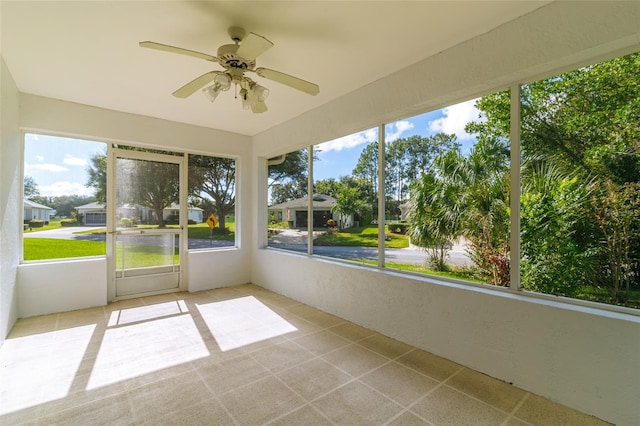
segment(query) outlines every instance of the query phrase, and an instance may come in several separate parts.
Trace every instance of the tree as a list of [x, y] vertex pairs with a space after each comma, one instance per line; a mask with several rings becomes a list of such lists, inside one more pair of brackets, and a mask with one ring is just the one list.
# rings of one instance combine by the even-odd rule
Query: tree
[[30, 176], [25, 175], [24, 180], [23, 192], [25, 198], [30, 198], [35, 197], [40, 195], [39, 191], [37, 187], [37, 184], [34, 178]]
[[[522, 202], [527, 218], [522, 224], [523, 242], [521, 249], [524, 270], [532, 259], [543, 260], [541, 249], [548, 247], [548, 261], [535, 267], [537, 271], [545, 270], [546, 275], [524, 280], [525, 284], [541, 289], [548, 277], [561, 281], [542, 291], [557, 292], [577, 291], [569, 281], [596, 288], [603, 284], [608, 286], [614, 299], [620, 296], [619, 288], [627, 286], [640, 288], [640, 235], [631, 217], [640, 213], [632, 208], [640, 174], [640, 53], [635, 53], [528, 84], [522, 88], [521, 136], [523, 185]], [[509, 91], [484, 97], [476, 105], [486, 116], [486, 122], [468, 124], [467, 131], [481, 138], [507, 138], [509, 133]], [[568, 206], [577, 194], [583, 194], [590, 187], [600, 188], [589, 192], [591, 199], [577, 218]], [[554, 178], [543, 190], [526, 180], [539, 179], [544, 170], [553, 170]], [[595, 258], [600, 267], [585, 269], [582, 263]], [[586, 273], [569, 276], [575, 265]], [[552, 260], [553, 255], [569, 248], [571, 252]]]
[[580, 180], [577, 175], [568, 176], [549, 163], [542, 163], [524, 168], [523, 185], [520, 214], [521, 218], [521, 285], [525, 289], [558, 295], [574, 296], [584, 282], [592, 278], [597, 265], [593, 250], [589, 250], [589, 242], [586, 235], [591, 234], [591, 229], [584, 229], [583, 218], [590, 215], [589, 210], [595, 187], [592, 182]]
[[270, 200], [272, 205], [283, 203], [292, 200], [307, 196], [306, 179], [303, 183], [299, 181], [289, 181], [281, 184], [273, 185], [270, 190], [271, 191]]
[[410, 214], [409, 233], [414, 243], [426, 247], [430, 250], [430, 261], [439, 269], [444, 268], [446, 249], [456, 237], [464, 236], [470, 243], [469, 255], [489, 283], [504, 286], [509, 285], [509, 252], [508, 239], [509, 223], [508, 200], [509, 193], [508, 176], [508, 150], [505, 142], [497, 139], [485, 139], [478, 142], [467, 157], [461, 155], [459, 149], [455, 147], [437, 156], [430, 171], [424, 173], [411, 189], [412, 210]]
[[370, 190], [369, 196], [365, 198], [366, 202], [369, 204], [373, 216], [376, 217], [378, 210], [378, 142], [371, 142], [364, 147], [352, 172], [352, 176], [364, 182], [367, 182], [367, 186]]
[[322, 194], [330, 196], [334, 198], [336, 197], [338, 192], [340, 188], [340, 183], [336, 179], [332, 178], [324, 179], [319, 180], [314, 183], [314, 194]]
[[341, 184], [336, 195], [336, 203], [332, 208], [332, 212], [337, 212], [340, 216], [340, 226], [343, 230], [349, 216], [357, 214], [364, 208], [366, 207], [366, 202], [362, 200], [359, 187], [351, 187], [345, 184]]
[[285, 154], [283, 163], [268, 166], [268, 186], [270, 205], [277, 204], [306, 196], [307, 192], [308, 161], [307, 148]]
[[30, 200], [48, 206], [56, 210], [56, 216], [71, 218], [75, 213], [76, 207], [95, 201], [94, 197], [90, 196], [74, 195], [65, 195], [61, 196], [33, 196]]
[[152, 161], [123, 159], [119, 159], [117, 165], [118, 182], [117, 189], [119, 202], [141, 205], [152, 209], [159, 228], [166, 227], [163, 215], [165, 209], [175, 203], [179, 202], [179, 169], [177, 164]]
[[637, 283], [638, 272], [640, 268], [640, 243], [637, 236], [640, 231], [640, 183], [636, 182], [625, 183], [622, 187], [608, 180], [603, 187], [598, 188], [601, 196], [592, 198], [592, 203], [595, 207], [595, 216], [597, 224], [603, 235], [603, 242], [606, 246], [604, 260], [602, 266], [610, 280], [610, 292], [613, 300], [617, 302], [624, 302], [628, 297], [628, 293], [632, 285]]
[[302, 150], [295, 151], [285, 154], [285, 158], [283, 162], [279, 164], [268, 166], [268, 174], [270, 185], [279, 183], [279, 182], [287, 180], [301, 180], [302, 178], [306, 179], [308, 162], [307, 149], [300, 149]]
[[88, 180], [86, 186], [94, 189], [94, 197], [97, 203], [102, 205], [106, 205], [107, 168], [107, 155], [105, 150], [104, 152], [95, 154], [90, 158], [90, 164], [87, 168]]
[[195, 197], [204, 201], [210, 197], [212, 201], [218, 221], [218, 227], [221, 233], [226, 230], [225, 217], [228, 213], [233, 212], [235, 208], [235, 160], [227, 158], [215, 157], [200, 155], [189, 155], [189, 193], [191, 197]]
[[[435, 135], [424, 137], [416, 135], [406, 138], [401, 138], [385, 145], [385, 194], [387, 210], [386, 216], [397, 216], [399, 212], [398, 205], [407, 200], [411, 183], [418, 179], [420, 175], [431, 168], [434, 158], [441, 153], [458, 146], [455, 135], [448, 135], [440, 133]], [[372, 142], [364, 148], [352, 173], [354, 177], [365, 180], [371, 188], [371, 196], [366, 198], [371, 205], [373, 212], [377, 211], [378, 163], [378, 142]]]

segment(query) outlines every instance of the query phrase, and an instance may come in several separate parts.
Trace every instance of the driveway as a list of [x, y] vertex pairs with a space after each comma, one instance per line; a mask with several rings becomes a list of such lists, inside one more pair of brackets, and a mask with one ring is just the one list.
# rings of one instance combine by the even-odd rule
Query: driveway
[[[42, 231], [27, 231], [23, 234], [25, 238], [47, 238], [73, 240], [98, 241], [105, 241], [106, 239], [105, 234], [75, 234], [78, 232], [89, 231], [99, 229], [104, 229], [104, 226], [96, 227], [83, 226], [79, 227], [62, 227], [57, 229]], [[236, 244], [232, 241], [204, 239], [189, 239], [189, 249], [195, 249], [210, 248], [214, 247], [218, 248], [223, 247], [232, 247]]]
[[25, 231], [23, 234], [24, 238], [52, 238], [57, 239], [78, 240], [101, 241], [105, 241], [105, 234], [74, 234], [75, 232], [79, 232], [95, 230], [100, 228], [105, 229], [102, 227], [80, 226], [82, 227], [60, 227], [62, 228], [43, 231]]

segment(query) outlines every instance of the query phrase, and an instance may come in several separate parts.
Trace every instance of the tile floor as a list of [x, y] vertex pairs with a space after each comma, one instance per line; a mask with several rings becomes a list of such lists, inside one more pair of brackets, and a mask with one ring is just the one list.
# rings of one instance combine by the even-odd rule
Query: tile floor
[[109, 306], [19, 320], [0, 351], [0, 424], [62, 424], [85, 425], [105, 424], [302, 425], [596, 425], [605, 423], [464, 367], [253, 285], [247, 285], [192, 294], [178, 293], [119, 301]]

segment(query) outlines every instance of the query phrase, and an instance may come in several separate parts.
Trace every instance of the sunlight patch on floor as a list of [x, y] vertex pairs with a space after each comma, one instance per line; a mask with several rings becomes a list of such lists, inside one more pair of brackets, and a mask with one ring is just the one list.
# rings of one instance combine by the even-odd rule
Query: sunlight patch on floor
[[167, 316], [169, 311], [181, 305], [172, 302], [173, 306], [149, 306], [147, 310], [136, 307], [131, 315], [120, 313], [120, 324], [125, 324], [130, 321], [137, 321], [136, 323], [108, 328], [105, 333], [86, 389], [93, 389], [158, 371], [210, 355], [191, 315], [185, 314], [150, 320], [154, 312], [160, 316]]
[[109, 327], [127, 324], [176, 315], [188, 312], [188, 308], [183, 300], [178, 300], [164, 303], [160, 303], [152, 305], [113, 311], [110, 316], [108, 324]]
[[253, 296], [248, 296], [230, 300], [196, 305], [201, 315], [222, 351], [227, 351], [289, 333], [297, 330], [296, 328]]
[[63, 398], [68, 395], [96, 326], [92, 324], [68, 329], [7, 339], [0, 350], [0, 381], [3, 385], [0, 397], [0, 415], [2, 415], [29, 407]]

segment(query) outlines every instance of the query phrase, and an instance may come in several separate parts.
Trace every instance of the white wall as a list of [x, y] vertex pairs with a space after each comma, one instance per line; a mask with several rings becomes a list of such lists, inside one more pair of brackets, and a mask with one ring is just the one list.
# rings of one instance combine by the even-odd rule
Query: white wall
[[23, 264], [18, 267], [18, 317], [23, 318], [52, 313], [62, 312], [105, 305], [107, 301], [107, 263], [105, 257], [99, 258], [90, 258]]
[[[261, 248], [266, 241], [263, 233], [255, 232], [252, 282], [455, 361], [561, 403], [620, 425], [636, 425], [640, 416], [637, 393], [640, 382], [640, 317], [578, 307], [566, 303], [544, 301], [523, 295], [448, 283]], [[254, 165], [257, 171], [253, 194], [258, 204], [253, 220], [257, 230], [266, 229], [265, 157], [270, 157], [423, 112], [435, 109], [502, 89], [516, 83], [529, 81], [620, 54], [640, 50], [640, 2], [555, 2], [502, 27], [436, 55], [254, 137]]]
[[21, 186], [20, 157], [19, 106], [19, 93], [2, 57], [0, 55], [0, 346], [4, 341], [6, 336], [17, 319], [17, 300], [16, 273], [19, 260], [19, 240], [21, 225], [20, 220], [21, 212], [23, 207], [20, 195]]
[[[94, 140], [187, 150], [194, 153], [236, 157], [238, 181], [236, 232], [239, 236], [239, 248], [219, 251], [202, 251], [192, 255], [188, 253], [185, 261], [187, 268], [186, 280], [189, 292], [250, 282], [250, 253], [251, 229], [241, 225], [250, 222], [251, 212], [251, 168], [247, 166], [250, 162], [251, 138], [236, 134], [108, 110], [26, 94], [22, 94], [20, 100], [20, 126], [29, 131], [64, 135]], [[17, 284], [19, 291], [19, 317], [24, 317], [106, 304], [109, 299], [106, 263], [104, 259], [78, 262], [31, 262], [20, 265]], [[219, 272], [213, 274], [211, 268], [218, 264], [220, 268]], [[19, 156], [11, 161], [18, 164], [21, 160]], [[88, 285], [86, 277], [92, 277], [93, 282]], [[47, 276], [55, 278], [47, 280]]]

